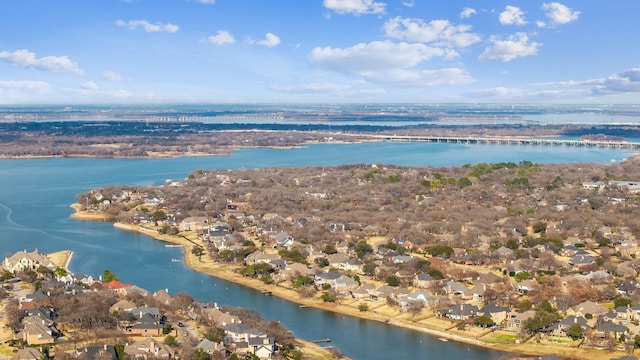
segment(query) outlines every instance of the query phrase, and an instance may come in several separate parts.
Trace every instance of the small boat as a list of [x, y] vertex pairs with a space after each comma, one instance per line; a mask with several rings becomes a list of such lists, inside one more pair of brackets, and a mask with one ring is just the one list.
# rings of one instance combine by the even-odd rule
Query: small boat
[[448, 342], [448, 339], [440, 337], [440, 338], [437, 339], [441, 341], [444, 342]]
[[181, 259], [174, 258], [170, 260], [173, 262], [179, 262], [180, 260]]
[[170, 248], [178, 247], [182, 247], [182, 245], [170, 244], [166, 244], [165, 247]]
[[270, 291], [264, 290], [263, 292], [262, 290], [262, 294], [266, 296], [272, 296], [272, 292]]

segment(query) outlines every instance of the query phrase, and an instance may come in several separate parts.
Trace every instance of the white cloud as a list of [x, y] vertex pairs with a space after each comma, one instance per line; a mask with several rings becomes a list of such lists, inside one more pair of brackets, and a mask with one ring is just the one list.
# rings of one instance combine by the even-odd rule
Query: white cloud
[[122, 81], [123, 79], [122, 75], [113, 71], [108, 70], [102, 72], [101, 75], [102, 78], [109, 81]]
[[339, 14], [352, 14], [356, 15], [367, 14], [377, 14], [384, 13], [385, 11], [386, 4], [372, 0], [324, 0], [324, 7]]
[[463, 70], [458, 68], [443, 68], [445, 69], [429, 70], [397, 69], [391, 69], [387, 71], [365, 71], [360, 74], [367, 80], [375, 83], [401, 87], [425, 87], [466, 84], [473, 82], [473, 78]]
[[332, 93], [341, 92], [351, 88], [347, 85], [328, 83], [310, 83], [308, 84], [294, 85], [290, 86], [276, 85], [272, 86], [271, 88], [276, 91], [288, 93]]
[[447, 20], [434, 20], [427, 23], [420, 19], [415, 19], [396, 17], [385, 22], [384, 27], [385, 35], [391, 38], [416, 42], [433, 43], [437, 45], [443, 45], [459, 47], [467, 47], [481, 40], [479, 35], [469, 32], [472, 26], [466, 25], [453, 25]]
[[146, 32], [161, 32], [174, 33], [179, 30], [179, 26], [169, 23], [165, 24], [159, 23], [151, 23], [146, 20], [128, 20], [130, 21], [117, 20], [116, 25], [121, 27], [125, 27], [131, 30], [134, 30], [141, 26]]
[[[581, 12], [572, 9], [560, 3], [553, 2], [551, 3], [544, 3], [542, 7], [545, 12], [546, 17], [551, 21], [551, 26], [556, 25], [561, 25], [577, 20]], [[543, 22], [538, 22], [538, 26], [543, 27], [547, 25]]]
[[499, 14], [499, 22], [504, 25], [524, 25], [528, 22], [525, 19], [524, 12], [519, 8], [511, 5], [507, 5], [504, 11]]
[[44, 92], [49, 91], [51, 87], [47, 82], [41, 81], [24, 81], [4, 80], [0, 80], [0, 88], [4, 89], [13, 90], [22, 90], [38, 92]]
[[402, 5], [406, 7], [411, 8], [415, 6], [415, 1], [413, 0], [409, 1], [404, 1], [403, 0]]
[[464, 19], [466, 18], [470, 18], [471, 16], [476, 14], [477, 12], [475, 9], [467, 7], [464, 7], [460, 14], [460, 18]]
[[620, 73], [612, 75], [602, 79], [594, 79], [583, 83], [590, 85], [595, 85], [592, 89], [592, 93], [600, 95], [604, 94], [621, 93], [636, 93], [640, 92], [640, 68], [631, 68]]
[[529, 37], [524, 33], [518, 33], [509, 36], [505, 39], [495, 36], [491, 37], [490, 41], [492, 45], [486, 49], [479, 57], [480, 60], [498, 60], [506, 62], [522, 57], [529, 56], [537, 54], [538, 47], [542, 44], [534, 42], [530, 42]]
[[321, 67], [348, 73], [366, 70], [384, 70], [390, 68], [411, 68], [426, 60], [439, 56], [444, 56], [446, 52], [442, 49], [431, 47], [422, 44], [396, 43], [390, 41], [376, 41], [368, 43], [361, 43], [349, 48], [316, 47], [311, 52], [309, 59], [312, 63]]
[[215, 2], [215, 0], [195, 0], [198, 2], [204, 4], [214, 4]]
[[207, 41], [213, 44], [220, 45], [232, 44], [236, 41], [235, 39], [228, 31], [224, 30], [218, 30], [216, 34], [217, 35], [212, 35], [207, 38]]
[[389, 41], [376, 41], [368, 43], [361, 43], [349, 48], [318, 47], [313, 49], [309, 56], [310, 63], [318, 67], [360, 77], [371, 82], [388, 84], [396, 86], [408, 86], [421, 87], [448, 84], [456, 84], [472, 82], [472, 78], [461, 69], [422, 70], [414, 68], [425, 61], [437, 57], [443, 57], [450, 56], [450, 52], [443, 49], [431, 47], [417, 43], [396, 43]]
[[26, 49], [23, 49], [12, 52], [4, 51], [0, 52], [0, 59], [3, 59], [8, 62], [24, 67], [32, 67], [41, 70], [56, 72], [67, 72], [79, 75], [83, 75], [84, 71], [78, 67], [77, 63], [71, 60], [66, 56], [47, 56], [39, 58], [32, 52]]
[[281, 41], [279, 37], [272, 33], [267, 33], [264, 40], [258, 41], [257, 40], [256, 44], [271, 48], [276, 46], [280, 44]]
[[81, 88], [88, 90], [98, 90], [99, 88], [97, 84], [95, 82], [91, 81], [84, 82], [86, 83], [81, 84]]

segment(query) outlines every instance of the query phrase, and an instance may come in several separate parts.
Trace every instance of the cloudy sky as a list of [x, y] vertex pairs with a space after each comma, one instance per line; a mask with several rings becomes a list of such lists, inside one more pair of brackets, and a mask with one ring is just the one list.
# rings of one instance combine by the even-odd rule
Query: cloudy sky
[[0, 13], [0, 104], [163, 103], [286, 103], [397, 102], [430, 103], [450, 102], [549, 103], [640, 103], [640, 27], [637, 23], [640, 6], [639, 0], [591, 1], [565, 0], [558, 2], [531, 1], [375, 0], [3, 0]]

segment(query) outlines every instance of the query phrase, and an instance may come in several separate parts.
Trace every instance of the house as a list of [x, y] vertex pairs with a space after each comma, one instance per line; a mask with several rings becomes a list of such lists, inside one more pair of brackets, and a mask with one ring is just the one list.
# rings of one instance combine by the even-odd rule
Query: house
[[104, 345], [102, 346], [92, 346], [81, 349], [77, 349], [75, 352], [76, 354], [76, 358], [81, 358], [91, 360], [117, 360], [117, 354], [114, 346], [108, 345]]
[[27, 344], [31, 345], [48, 344], [53, 343], [60, 334], [53, 326], [52, 324], [50, 325], [42, 320], [38, 319], [23, 321], [24, 326], [22, 334], [23, 335], [23, 339]]
[[345, 263], [349, 258], [349, 257], [343, 253], [337, 253], [333, 254], [327, 255], [327, 259], [331, 267], [340, 268], [344, 262]]
[[41, 265], [54, 271], [56, 267], [46, 256], [39, 253], [37, 249], [32, 252], [20, 251], [9, 257], [5, 258], [2, 264], [3, 269], [9, 272], [18, 272], [28, 270], [37, 270]]
[[429, 294], [423, 291], [418, 291], [398, 297], [398, 303], [403, 311], [407, 311], [413, 303], [419, 303], [423, 306], [429, 306], [436, 305], [439, 301], [439, 297]]
[[[205, 338], [196, 346], [196, 349], [201, 349], [205, 352], [213, 357], [214, 354], [218, 354], [222, 357], [226, 357], [226, 348], [222, 342], [214, 342]], [[217, 356], [213, 358], [218, 358]]]
[[510, 314], [507, 319], [505, 327], [505, 330], [514, 332], [519, 333], [525, 327], [523, 327], [526, 320], [530, 318], [534, 317], [536, 312], [533, 310], [528, 310], [521, 313]]
[[595, 331], [597, 336], [604, 338], [613, 337], [617, 339], [623, 334], [629, 330], [626, 326], [614, 323], [611, 321], [598, 321], [595, 327]]
[[340, 294], [344, 294], [348, 292], [357, 288], [358, 284], [354, 279], [345, 275], [340, 275], [339, 277], [330, 282], [331, 286], [333, 290]]
[[128, 329], [130, 335], [138, 336], [151, 337], [161, 336], [163, 327], [160, 323], [158, 319], [147, 313], [139, 319], [137, 323], [129, 328]]
[[466, 287], [452, 280], [450, 280], [444, 284], [443, 289], [445, 293], [450, 294], [463, 296], [467, 296], [466, 293], [470, 290]]
[[492, 319], [495, 324], [501, 324], [507, 320], [510, 309], [507, 307], [502, 307], [492, 303], [490, 303], [483, 307], [484, 308], [479, 309], [477, 314], [486, 316]]
[[273, 357], [276, 349], [275, 342], [274, 338], [268, 337], [253, 337], [248, 339], [249, 352], [261, 359], [268, 359]]
[[500, 258], [505, 259], [512, 258], [514, 253], [514, 252], [512, 249], [502, 246], [493, 252]]
[[517, 291], [518, 290], [521, 294], [525, 294], [535, 289], [535, 288], [538, 284], [536, 280], [524, 280], [516, 284]]
[[275, 240], [277, 249], [278, 248], [283, 248], [290, 249], [294, 242], [294, 240], [292, 236], [287, 232], [286, 231], [282, 231], [274, 236], [273, 239]]
[[180, 231], [194, 231], [198, 232], [198, 231], [202, 232], [203, 230], [208, 227], [209, 219], [205, 216], [198, 217], [188, 217], [182, 220], [180, 224]]
[[265, 263], [270, 264], [277, 260], [282, 260], [278, 254], [269, 254], [259, 250], [258, 250], [246, 256], [244, 261], [246, 265], [256, 264], [261, 263]]
[[559, 254], [562, 256], [568, 257], [572, 257], [576, 254], [579, 249], [574, 245], [567, 245], [560, 249]]
[[266, 333], [262, 332], [262, 331], [242, 323], [234, 322], [234, 323], [223, 325], [219, 327], [225, 331], [225, 343], [230, 343], [243, 341], [248, 342], [250, 338], [261, 337], [267, 337]]
[[142, 306], [130, 310], [130, 313], [137, 319], [142, 319], [145, 315], [149, 314], [152, 318], [156, 319], [160, 319], [160, 310], [158, 307], [154, 307]]
[[124, 299], [122, 299], [114, 304], [109, 308], [109, 312], [111, 313], [116, 312], [129, 312], [137, 307], [136, 304], [128, 300]]
[[410, 262], [413, 258], [413, 256], [407, 255], [397, 255], [393, 257], [392, 260], [394, 264], [401, 264]]
[[445, 316], [455, 320], [460, 320], [465, 321], [475, 317], [479, 310], [477, 306], [469, 304], [464, 303], [462, 304], [458, 304], [451, 307], [446, 311]]
[[591, 301], [586, 301], [579, 304], [567, 310], [569, 314], [577, 316], [584, 316], [589, 313], [595, 317], [606, 314], [609, 310], [607, 308], [599, 305]]
[[16, 353], [11, 359], [14, 360], [40, 360], [44, 358], [44, 354], [39, 350], [35, 348], [30, 347], [26, 347], [26, 348], [19, 349]]
[[415, 275], [412, 282], [414, 287], [425, 289], [429, 287], [435, 280], [431, 275], [423, 273], [420, 273]]
[[345, 271], [349, 271], [358, 273], [362, 273], [362, 271], [364, 263], [360, 260], [356, 258], [350, 258], [345, 261], [338, 266]]
[[330, 232], [333, 233], [345, 232], [347, 228], [345, 223], [344, 222], [336, 221], [332, 221], [329, 225]]
[[589, 254], [585, 255], [579, 255], [577, 254], [572, 257], [571, 258], [569, 262], [575, 266], [580, 267], [581, 267], [589, 265], [596, 263], [595, 262], [596, 257], [594, 256]]
[[588, 324], [587, 319], [581, 316], [570, 316], [558, 322], [554, 323], [551, 327], [551, 335], [561, 337], [567, 337], [567, 330], [574, 324], [579, 324], [584, 331], [591, 328]]
[[156, 359], [170, 359], [175, 358], [175, 351], [169, 346], [154, 339], [148, 338], [136, 342], [130, 345], [126, 345], [124, 349], [125, 353], [129, 357], [136, 359], [143, 359], [147, 360]]
[[129, 284], [121, 283], [121, 282], [117, 280], [106, 282], [101, 284], [103, 288], [111, 290], [117, 294], [122, 297], [126, 295], [128, 293], [127, 292], [126, 288], [134, 286], [132, 285], [134, 284]]

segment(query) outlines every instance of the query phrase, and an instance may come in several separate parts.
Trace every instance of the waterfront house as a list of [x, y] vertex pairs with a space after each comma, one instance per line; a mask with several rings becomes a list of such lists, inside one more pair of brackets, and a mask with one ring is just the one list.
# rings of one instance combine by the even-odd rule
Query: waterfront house
[[528, 310], [521, 313], [513, 313], [508, 316], [506, 323], [505, 329], [508, 331], [512, 331], [518, 333], [524, 328], [524, 322], [530, 318], [534, 317], [536, 312], [533, 310]]
[[11, 256], [5, 258], [2, 264], [3, 269], [10, 272], [18, 272], [28, 270], [37, 270], [41, 265], [54, 271], [57, 266], [47, 258], [46, 255], [40, 254], [36, 248], [33, 252], [19, 251]]
[[486, 316], [492, 319], [495, 324], [501, 324], [506, 321], [511, 310], [507, 307], [503, 307], [492, 303], [490, 303], [483, 307], [484, 308], [479, 309], [477, 314]]
[[243, 341], [248, 342], [250, 338], [261, 337], [267, 337], [267, 334], [260, 330], [252, 327], [243, 323], [235, 322], [234, 323], [221, 325], [220, 328], [225, 331], [225, 343], [231, 343]]
[[276, 349], [275, 342], [274, 338], [268, 337], [250, 337], [248, 341], [249, 352], [261, 359], [268, 359], [273, 357]]
[[356, 289], [358, 287], [358, 283], [352, 278], [345, 275], [342, 275], [330, 282], [331, 286], [333, 290], [340, 294], [345, 294], [352, 290]]
[[451, 307], [447, 310], [445, 316], [455, 320], [460, 320], [465, 321], [471, 319], [475, 317], [479, 310], [477, 306], [465, 303], [461, 304], [458, 304]]
[[566, 331], [574, 324], [579, 324], [581, 328], [585, 331], [591, 328], [588, 324], [587, 320], [581, 316], [570, 316], [566, 318], [554, 323], [550, 328], [551, 332], [551, 335], [560, 337], [564, 337], [568, 336]]

